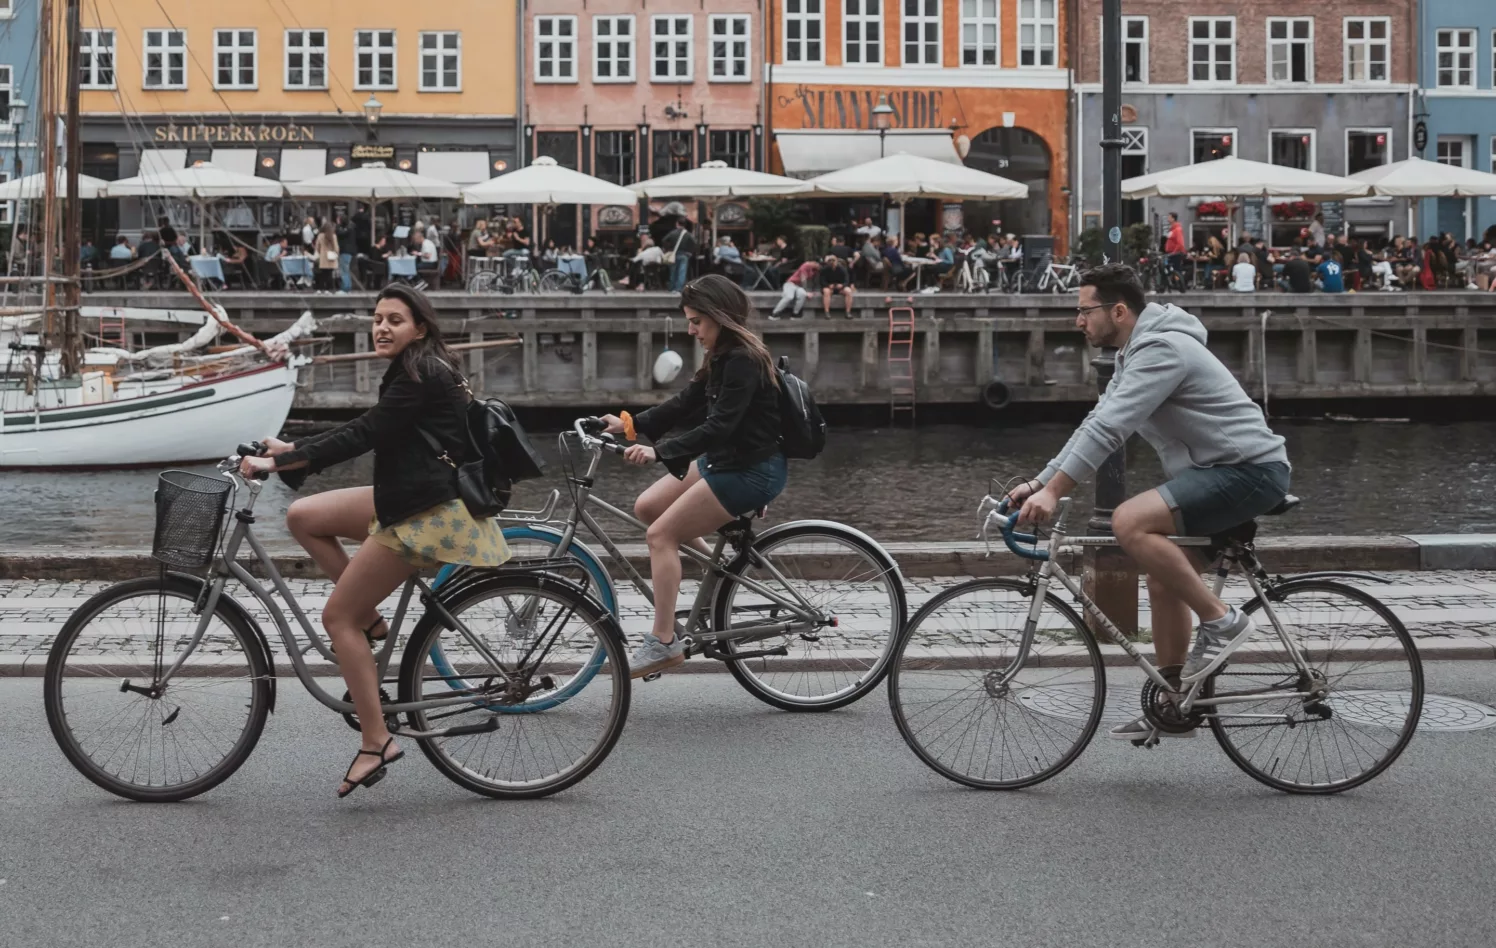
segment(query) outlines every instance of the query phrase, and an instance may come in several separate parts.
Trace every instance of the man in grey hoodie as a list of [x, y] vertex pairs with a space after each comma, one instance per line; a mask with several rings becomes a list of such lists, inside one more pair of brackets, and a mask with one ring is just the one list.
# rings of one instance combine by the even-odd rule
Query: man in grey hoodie
[[[1136, 432], [1155, 448], [1169, 481], [1126, 501], [1112, 514], [1114, 533], [1124, 551], [1147, 573], [1156, 655], [1160, 667], [1184, 663], [1181, 679], [1187, 685], [1213, 673], [1255, 629], [1251, 617], [1221, 602], [1201, 580], [1202, 565], [1169, 539], [1170, 535], [1210, 536], [1257, 517], [1281, 503], [1288, 491], [1290, 470], [1283, 439], [1270, 430], [1259, 407], [1250, 400], [1235, 377], [1205, 346], [1207, 332], [1197, 318], [1171, 304], [1147, 303], [1139, 277], [1132, 268], [1116, 263], [1090, 270], [1081, 277], [1076, 320], [1091, 346], [1118, 348], [1115, 376], [1105, 393], [1061, 451], [1035, 479], [1010, 492], [1011, 501], [1022, 502], [1021, 522], [1042, 524], [1052, 518], [1060, 500]], [[1144, 718], [1112, 730], [1112, 737], [1130, 740], [1146, 738], [1152, 729]], [[1193, 613], [1200, 618], [1199, 628], [1187, 659]]]

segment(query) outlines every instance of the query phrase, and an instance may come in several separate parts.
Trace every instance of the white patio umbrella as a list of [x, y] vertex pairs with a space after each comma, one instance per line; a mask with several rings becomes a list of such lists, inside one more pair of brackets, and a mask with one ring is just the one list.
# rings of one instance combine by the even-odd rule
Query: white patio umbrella
[[809, 196], [887, 196], [901, 207], [900, 222], [903, 220], [902, 206], [915, 198], [932, 198], [950, 200], [997, 200], [1020, 199], [1029, 197], [1029, 185], [965, 166], [901, 152], [811, 179]]
[[659, 177], [630, 185], [628, 189], [639, 195], [651, 198], [693, 198], [708, 204], [712, 214], [712, 244], [717, 242], [717, 208], [724, 202], [738, 198], [761, 196], [784, 196], [810, 191], [810, 182], [791, 178], [728, 166], [724, 161], [714, 160], [703, 163], [699, 168]]
[[[308, 198], [341, 198], [365, 201], [371, 203], [381, 200], [456, 199], [462, 195], [459, 186], [447, 181], [380, 165], [373, 165], [350, 169], [286, 184], [286, 189], [293, 197]], [[370, 241], [375, 237], [375, 213], [370, 213]]]
[[1122, 193], [1124, 198], [1217, 196], [1228, 197], [1253, 197], [1294, 196], [1307, 198], [1334, 199], [1364, 196], [1369, 192], [1369, 186], [1361, 181], [1228, 156], [1224, 158], [1175, 168], [1127, 179], [1122, 182]]
[[1416, 217], [1420, 199], [1427, 197], [1444, 197], [1463, 198], [1496, 196], [1496, 174], [1411, 157], [1405, 160], [1365, 170], [1348, 177], [1369, 184], [1374, 194], [1382, 196], [1412, 198], [1411, 212]]
[[546, 205], [569, 204], [597, 205], [634, 204], [638, 198], [630, 190], [607, 181], [558, 165], [553, 158], [541, 156], [528, 166], [468, 187], [463, 190], [463, 201], [468, 204], [537, 204]]
[[[36, 173], [0, 184], [0, 201], [39, 200], [43, 197], [45, 182], [45, 173]], [[101, 196], [101, 191], [109, 183], [104, 180], [80, 174], [78, 180], [80, 198], [84, 200], [96, 199]], [[56, 192], [58, 197], [66, 199], [66, 183], [67, 177], [65, 169], [58, 168], [56, 174]]]
[[225, 198], [274, 198], [283, 196], [284, 190], [281, 182], [233, 171], [204, 162], [193, 166], [137, 176], [106, 183], [103, 192], [106, 197], [165, 197], [186, 198], [200, 204], [200, 250], [206, 253], [207, 204]]

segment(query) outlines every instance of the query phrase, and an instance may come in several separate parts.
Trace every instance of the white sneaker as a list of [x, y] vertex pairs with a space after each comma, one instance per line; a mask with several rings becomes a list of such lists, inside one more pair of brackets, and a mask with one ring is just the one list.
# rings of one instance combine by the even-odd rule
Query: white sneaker
[[1225, 618], [1231, 620], [1222, 627], [1202, 623], [1196, 631], [1194, 644], [1181, 673], [1181, 684], [1192, 684], [1216, 671], [1240, 645], [1244, 643], [1257, 629], [1250, 615], [1233, 607]]
[[1115, 740], [1132, 741], [1146, 740], [1155, 734], [1155, 730], [1159, 738], [1193, 738], [1197, 735], [1195, 730], [1179, 733], [1168, 732], [1155, 729], [1145, 716], [1140, 716], [1132, 721], [1112, 728], [1108, 733], [1108, 737]]

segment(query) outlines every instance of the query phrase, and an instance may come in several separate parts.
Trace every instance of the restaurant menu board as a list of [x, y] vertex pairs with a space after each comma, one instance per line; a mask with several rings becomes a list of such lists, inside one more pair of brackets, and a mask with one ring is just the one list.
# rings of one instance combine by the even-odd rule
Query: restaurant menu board
[[1319, 210], [1323, 215], [1324, 230], [1327, 234], [1344, 235], [1344, 201], [1326, 201], [1321, 203]]
[[1248, 198], [1243, 203], [1243, 235], [1266, 240], [1269, 236], [1266, 231], [1265, 220], [1265, 201], [1261, 198]]

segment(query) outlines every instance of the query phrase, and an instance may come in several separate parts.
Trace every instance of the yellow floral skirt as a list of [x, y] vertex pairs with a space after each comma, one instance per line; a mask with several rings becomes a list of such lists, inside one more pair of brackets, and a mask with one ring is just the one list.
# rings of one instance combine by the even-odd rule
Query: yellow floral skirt
[[511, 557], [498, 523], [492, 519], [476, 520], [460, 499], [455, 499], [420, 512], [392, 525], [381, 527], [376, 516], [370, 521], [369, 534], [372, 539], [397, 553], [407, 562], [421, 569], [434, 569], [446, 564], [492, 567], [501, 565]]

